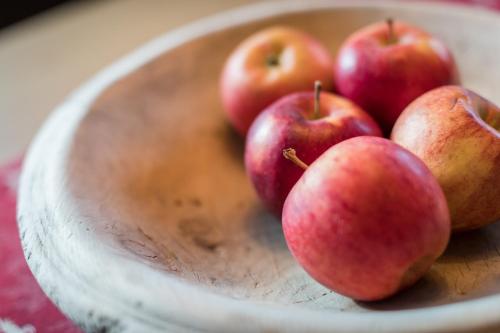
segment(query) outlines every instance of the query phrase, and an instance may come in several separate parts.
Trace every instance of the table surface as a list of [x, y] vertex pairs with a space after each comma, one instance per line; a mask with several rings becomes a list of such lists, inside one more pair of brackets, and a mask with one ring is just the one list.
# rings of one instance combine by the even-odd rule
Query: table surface
[[23, 152], [46, 117], [69, 93], [105, 66], [152, 38], [191, 21], [256, 0], [148, 0], [144, 1], [132, 0], [113, 0], [109, 1], [85, 1], [67, 4], [33, 18], [0, 31], [0, 164]]

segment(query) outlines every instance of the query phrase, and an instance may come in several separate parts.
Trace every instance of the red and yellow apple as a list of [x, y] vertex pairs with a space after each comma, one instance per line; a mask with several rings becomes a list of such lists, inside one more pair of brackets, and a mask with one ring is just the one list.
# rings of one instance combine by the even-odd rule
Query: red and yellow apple
[[445, 86], [426, 93], [410, 104], [401, 115], [394, 127], [391, 139], [411, 151], [422, 159], [437, 178], [447, 198], [454, 230], [463, 230], [476, 228], [500, 220], [500, 109], [492, 103], [473, 92], [458, 86]]
[[[310, 165], [288, 195], [283, 210], [283, 228], [287, 244], [294, 257], [313, 278], [330, 289], [357, 300], [370, 301], [383, 299], [416, 282], [442, 253], [447, 245], [450, 233], [450, 219], [445, 197], [436, 179], [422, 161], [404, 148], [386, 139], [365, 136], [348, 139], [330, 148]], [[296, 150], [300, 157], [302, 151]]]
[[241, 135], [245, 136], [253, 121], [262, 110], [281, 97], [294, 92], [310, 90], [316, 80], [320, 80], [323, 84], [325, 90], [333, 90], [333, 61], [327, 49], [311, 36], [298, 30], [287, 27], [272, 27], [261, 31], [245, 39], [233, 52], [228, 59], [223, 70], [221, 80], [221, 90], [223, 106], [229, 120], [234, 127]]
[[281, 216], [284, 201], [290, 190], [303, 173], [301, 169], [283, 159], [282, 153], [283, 149], [292, 146], [300, 151], [305, 162], [311, 163], [326, 150], [333, 145], [351, 137], [365, 135], [381, 136], [381, 130], [371, 117], [352, 102], [331, 93], [315, 93], [311, 91], [291, 94], [275, 102], [259, 115], [251, 127], [246, 140], [245, 159], [246, 171], [263, 203], [277, 216]]
[[354, 33], [344, 42], [339, 51], [335, 64], [335, 78], [336, 86], [339, 92], [359, 105], [376, 119], [386, 133], [390, 133], [392, 127], [399, 115], [408, 104], [423, 93], [436, 87], [458, 82], [458, 75], [454, 60], [448, 48], [439, 40], [418, 28], [399, 21], [393, 24], [391, 20], [387, 22], [377, 23], [364, 28]]

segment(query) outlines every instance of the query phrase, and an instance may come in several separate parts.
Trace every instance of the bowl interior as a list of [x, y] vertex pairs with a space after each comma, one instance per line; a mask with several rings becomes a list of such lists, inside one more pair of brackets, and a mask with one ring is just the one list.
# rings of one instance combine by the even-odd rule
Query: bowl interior
[[500, 45], [500, 25], [471, 19], [468, 15], [449, 15], [444, 11], [390, 9], [352, 7], [320, 10], [284, 15], [209, 34], [167, 52], [112, 85], [97, 98], [77, 129], [70, 151], [68, 183], [71, 195], [80, 203], [79, 208], [92, 222], [88, 227], [105, 241], [112, 240], [113, 249], [161, 272], [232, 298], [245, 299], [336, 311], [397, 310], [433, 306], [500, 293], [500, 225], [493, 225], [478, 231], [454, 236], [446, 253], [417, 285], [386, 301], [374, 303], [355, 302], [328, 290], [314, 281], [295, 263], [286, 246], [279, 221], [263, 208], [246, 177], [243, 162], [243, 142], [228, 125], [222, 111], [219, 96], [218, 79], [224, 61], [233, 48], [246, 36], [269, 25], [286, 24], [305, 30], [318, 38], [334, 53], [345, 37], [356, 29], [389, 16], [419, 25], [444, 40], [455, 54], [464, 85], [499, 103], [500, 68], [497, 64]]

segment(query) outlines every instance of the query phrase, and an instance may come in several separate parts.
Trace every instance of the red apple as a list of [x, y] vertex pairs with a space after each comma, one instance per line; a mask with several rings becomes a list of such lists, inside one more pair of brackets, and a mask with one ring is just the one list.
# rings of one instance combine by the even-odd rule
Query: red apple
[[442, 253], [447, 245], [450, 234], [450, 220], [445, 197], [436, 179], [422, 161], [405, 149], [386, 139], [374, 137], [355, 137], [335, 145], [313, 162], [290, 192], [283, 209], [283, 229], [288, 246], [295, 258], [312, 277], [330, 289], [357, 300], [370, 301], [383, 299], [416, 282]]
[[392, 127], [399, 115], [408, 104], [423, 93], [436, 87], [456, 82], [458, 81], [458, 75], [452, 54], [442, 42], [418, 28], [399, 21], [393, 24], [389, 19], [387, 23], [376, 23], [354, 33], [341, 46], [335, 65], [336, 86], [339, 92], [359, 105], [377, 120], [386, 133], [390, 133]]
[[321, 80], [326, 90], [331, 90], [333, 86], [333, 61], [328, 51], [316, 39], [301, 31], [286, 27], [273, 27], [261, 31], [247, 38], [235, 49], [226, 62], [221, 79], [221, 89], [223, 105], [228, 118], [234, 127], [241, 135], [245, 136], [252, 122], [262, 110], [281, 97], [294, 92], [309, 90], [313, 85], [315, 80]]
[[311, 163], [326, 150], [333, 145], [351, 137], [365, 135], [381, 136], [381, 131], [373, 119], [366, 113], [353, 103], [343, 98], [330, 93], [320, 93], [318, 88], [315, 93], [311, 92], [295, 93], [278, 100], [259, 115], [251, 127], [246, 140], [245, 159], [246, 170], [259, 196], [265, 205], [277, 216], [281, 216], [283, 204], [291, 188], [301, 176], [303, 171], [291, 163], [283, 159], [282, 153], [283, 149], [292, 146], [300, 150], [306, 163]]
[[445, 86], [431, 91], [421, 96], [408, 106], [396, 123], [392, 133], [392, 139], [421, 158], [437, 178], [447, 198], [454, 230], [465, 230], [479, 227], [500, 220], [500, 108], [473, 92], [458, 86]]

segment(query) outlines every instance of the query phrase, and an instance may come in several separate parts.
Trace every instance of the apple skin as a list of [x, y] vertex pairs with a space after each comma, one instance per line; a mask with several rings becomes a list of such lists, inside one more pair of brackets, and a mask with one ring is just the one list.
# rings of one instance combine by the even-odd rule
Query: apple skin
[[344, 141], [330, 148], [308, 167], [287, 198], [283, 210], [283, 229], [289, 249], [300, 264], [314, 279], [334, 291], [357, 300], [372, 301], [383, 299], [416, 282], [445, 250], [450, 236], [450, 218], [444, 195], [436, 179], [422, 161], [405, 149], [387, 139], [372, 137], [356, 137]]
[[[395, 125], [391, 136], [392, 140], [405, 147], [421, 158], [437, 178], [447, 198], [453, 230], [464, 230], [473, 229], [500, 220], [500, 109], [492, 103], [473, 92], [458, 86], [445, 86], [433, 90], [423, 95], [410, 104], [401, 115]], [[490, 124], [486, 124], [482, 117]]]
[[331, 146], [351, 137], [365, 135], [382, 136], [381, 130], [373, 119], [365, 112], [356, 105], [348, 100], [330, 93], [320, 93], [319, 113], [322, 117], [314, 120], [314, 92], [303, 92], [289, 95], [275, 102], [259, 115], [251, 127], [246, 140], [245, 157], [245, 165], [247, 173], [263, 203], [277, 216], [281, 216], [284, 201], [290, 190], [302, 174], [303, 170], [284, 158], [282, 153], [285, 148], [292, 147], [301, 152], [301, 158], [308, 164], [312, 162]]
[[359, 30], [353, 34], [342, 44], [335, 62], [335, 80], [337, 88], [340, 94], [352, 100], [374, 117], [382, 127], [384, 131], [388, 134], [399, 115], [408, 104], [423, 93], [436, 87], [459, 82], [458, 74], [452, 54], [442, 42], [420, 29], [398, 21], [393, 24], [393, 31], [398, 42], [388, 43], [389, 28], [387, 23], [377, 23]]
[[[241, 135], [245, 136], [252, 122], [261, 111], [278, 99], [290, 93], [309, 90], [316, 80], [321, 80], [324, 90], [333, 90], [333, 61], [328, 50], [321, 45], [317, 40], [305, 33], [292, 28], [278, 26], [263, 30], [245, 39], [233, 52], [228, 59], [223, 70], [220, 84], [223, 106], [229, 120], [233, 126]], [[277, 63], [269, 64], [268, 59], [275, 59]]]

